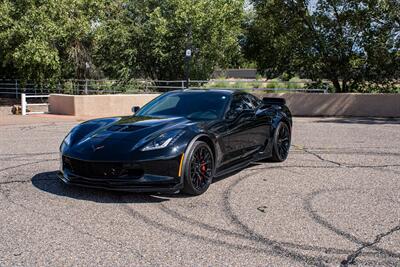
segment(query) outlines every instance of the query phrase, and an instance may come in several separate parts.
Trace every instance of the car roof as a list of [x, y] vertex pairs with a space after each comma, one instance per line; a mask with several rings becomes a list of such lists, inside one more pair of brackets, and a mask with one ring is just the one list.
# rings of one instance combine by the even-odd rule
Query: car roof
[[170, 93], [183, 93], [187, 94], [194, 93], [218, 93], [226, 95], [232, 95], [241, 91], [236, 90], [222, 89], [217, 89], [212, 88], [208, 89], [187, 89], [170, 91]]

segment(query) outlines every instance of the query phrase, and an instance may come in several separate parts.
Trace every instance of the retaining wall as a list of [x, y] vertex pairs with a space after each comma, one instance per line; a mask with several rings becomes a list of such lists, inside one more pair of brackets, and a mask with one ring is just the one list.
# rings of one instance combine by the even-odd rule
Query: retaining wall
[[74, 95], [52, 94], [49, 98], [49, 112], [55, 114], [82, 116], [95, 116], [102, 117], [106, 116], [129, 115], [133, 114], [131, 110], [133, 106], [142, 106], [159, 95], [157, 94], [134, 94], [130, 95], [126, 94], [122, 95]]
[[288, 106], [294, 116], [343, 116], [366, 117], [400, 117], [400, 94], [354, 94], [350, 93], [336, 94], [310, 93], [285, 93], [281, 94], [266, 94], [264, 96], [285, 98]]
[[[284, 93], [282, 94], [261, 94], [258, 96], [281, 97], [286, 99], [288, 105], [294, 116], [345, 116], [368, 117], [400, 117], [400, 94], [333, 94], [311, 93]], [[52, 94], [49, 99], [49, 109], [50, 113], [57, 114], [81, 116], [96, 116], [101, 117], [105, 116], [126, 115], [132, 114], [131, 110], [132, 106], [142, 106], [160, 94], [143, 94], [121, 95], [72, 95]]]

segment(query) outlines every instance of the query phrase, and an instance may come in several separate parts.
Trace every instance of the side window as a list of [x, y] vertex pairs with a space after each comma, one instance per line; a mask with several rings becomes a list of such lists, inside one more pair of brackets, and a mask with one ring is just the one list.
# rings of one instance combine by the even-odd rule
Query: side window
[[231, 103], [231, 105], [230, 109], [233, 110], [247, 110], [252, 109], [251, 103], [249, 103], [250, 101], [244, 97], [246, 96], [241, 94], [239, 95], [235, 95]]
[[260, 99], [253, 95], [249, 94], [247, 95], [252, 103], [252, 106], [253, 104], [254, 108], [258, 108], [261, 104], [262, 106], [262, 101]]
[[247, 107], [247, 109], [249, 109], [253, 110], [254, 108], [253, 104], [251, 100], [247, 94], [246, 95], [242, 95], [243, 101]]
[[227, 115], [228, 118], [236, 117], [241, 111], [246, 110], [251, 110], [253, 109], [248, 99], [245, 98], [245, 95], [241, 94], [239, 95], [234, 95], [230, 106]]

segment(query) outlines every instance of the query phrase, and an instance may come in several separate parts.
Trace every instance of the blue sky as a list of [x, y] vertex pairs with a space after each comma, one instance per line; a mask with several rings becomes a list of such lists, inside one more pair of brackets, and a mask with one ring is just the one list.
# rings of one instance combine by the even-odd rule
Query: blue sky
[[309, 8], [310, 12], [313, 12], [315, 10], [316, 6], [318, 0], [310, 0], [309, 3]]

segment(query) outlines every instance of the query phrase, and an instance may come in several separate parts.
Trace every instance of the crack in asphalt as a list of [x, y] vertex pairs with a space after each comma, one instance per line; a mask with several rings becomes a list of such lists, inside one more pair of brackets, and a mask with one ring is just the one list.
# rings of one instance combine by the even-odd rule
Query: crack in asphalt
[[[342, 167], [351, 168], [349, 169], [356, 168], [381, 168], [396, 167], [400, 167], [400, 165], [399, 164], [395, 164], [391, 165], [386, 164], [384, 165], [351, 165], [331, 166], [322, 166], [308, 165], [310, 166], [304, 165], [289, 165], [273, 166], [257, 167], [251, 168], [252, 170], [271, 169], [276, 169], [295, 168], [305, 168], [324, 169], [333, 169]], [[264, 164], [260, 164], [258, 165], [262, 165]]]
[[174, 234], [180, 236], [184, 238], [189, 238], [196, 241], [201, 241], [206, 242], [223, 247], [226, 247], [231, 249], [242, 250], [270, 255], [274, 255], [276, 254], [274, 250], [268, 250], [264, 248], [259, 248], [251, 246], [241, 244], [237, 243], [232, 243], [221, 240], [187, 232], [172, 227], [161, 223], [152, 219], [151, 218], [140, 213], [136, 210], [130, 207], [128, 202], [120, 203], [122, 210], [136, 220], [139, 220], [155, 228], [160, 230], [165, 233], [165, 232]]
[[22, 131], [29, 131], [35, 129], [39, 129], [45, 127], [50, 127], [58, 125], [54, 122], [50, 122], [52, 123], [47, 123], [32, 125], [25, 126], [19, 127], [19, 130]]
[[[189, 238], [197, 241], [201, 241], [208, 242], [212, 244], [237, 250], [241, 251], [242, 250], [269, 255], [274, 255], [288, 258], [289, 259], [309, 265], [311, 264], [315, 266], [327, 266], [323, 262], [323, 260], [328, 260], [328, 258], [323, 256], [309, 256], [298, 253], [294, 251], [288, 250], [276, 244], [272, 244], [266, 241], [267, 239], [263, 238], [262, 243], [268, 247], [266, 248], [259, 248], [238, 243], [232, 243], [217, 239], [204, 236], [181, 231], [174, 228], [153, 220], [146, 216], [136, 211], [128, 206], [129, 203], [123, 203], [125, 204], [120, 204], [124, 210], [134, 218], [154, 227], [164, 232], [175, 234], [181, 236], [185, 238]], [[247, 236], [248, 240], [253, 241], [260, 241], [259, 237], [253, 235]]]
[[39, 163], [51, 161], [57, 161], [60, 159], [47, 159], [43, 160], [37, 161], [25, 163], [14, 166], [12, 166], [0, 169], [0, 173], [1, 172], [8, 170], [17, 168], [25, 166]]
[[[214, 233], [221, 234], [238, 238], [245, 240], [254, 241], [257, 243], [265, 245], [263, 242], [258, 242], [259, 240], [252, 239], [250, 235], [244, 233], [240, 233], [225, 229], [210, 225], [205, 223], [186, 216], [181, 214], [174, 210], [169, 208], [165, 204], [161, 204], [160, 210], [164, 212], [174, 218], [178, 220], [183, 221], [191, 225], [194, 225]], [[308, 251], [316, 251], [320, 252], [323, 251], [328, 254], [347, 254], [352, 251], [349, 250], [333, 248], [334, 247], [323, 247], [311, 245], [299, 244], [289, 242], [281, 241], [276, 241], [286, 247]], [[369, 253], [372, 255], [377, 255], [374, 253]]]
[[[254, 252], [266, 254], [276, 254], [280, 255], [280, 253], [269, 248], [268, 249], [270, 243], [265, 243], [265, 239], [263, 240], [257, 239], [245, 233], [235, 232], [226, 229], [222, 229], [190, 218], [176, 212], [168, 208], [166, 205], [159, 203], [160, 204], [155, 206], [175, 219], [191, 224], [191, 226], [196, 225], [203, 229], [210, 231], [214, 234], [214, 239], [199, 235], [192, 234], [181, 230], [172, 228], [169, 224], [166, 225], [158, 222], [160, 220], [155, 220], [142, 214], [135, 210], [130, 210], [129, 215], [135, 215], [134, 217], [165, 232], [169, 232], [183, 236], [195, 240], [207, 242], [224, 247], [228, 247], [232, 249], [244, 250]], [[287, 249], [289, 248], [313, 251], [320, 251], [329, 254], [342, 254], [341, 257], [334, 256], [333, 258], [329, 258], [329, 260], [334, 260], [338, 262], [346, 255], [352, 252], [352, 250], [348, 250], [332, 248], [312, 246], [301, 244], [271, 240], [274, 244], [281, 245]], [[238, 238], [249, 241], [254, 241], [260, 245], [267, 246], [267, 248], [258, 248], [253, 246], [241, 244], [241, 246], [235, 245], [229, 242], [226, 242], [215, 237], [215, 233]], [[122, 196], [115, 196], [115, 203], [123, 204], [124, 206], [130, 203]], [[251, 176], [255, 173], [251, 169], [245, 171], [243, 179]], [[366, 252], [366, 255], [369, 255], [378, 257], [382, 254], [377, 254], [374, 252]], [[363, 260], [362, 262], [366, 264], [369, 262], [372, 265], [377, 265], [379, 262], [373, 261], [375, 262]], [[319, 256], [317, 260], [324, 261], [328, 261], [328, 258]], [[152, 199], [148, 196], [145, 196], [146, 202]], [[125, 210], [131, 209], [125, 206]], [[290, 255], [282, 255], [286, 257]], [[309, 265], [312, 261], [308, 261]], [[302, 255], [301, 253], [295, 254]]]
[[366, 248], [371, 247], [379, 243], [383, 238], [392, 234], [397, 231], [400, 231], [400, 225], [397, 226], [384, 233], [378, 234], [375, 238], [373, 242], [370, 242], [363, 245], [359, 248], [353, 253], [349, 255], [348, 256], [345, 260], [342, 261], [340, 266], [342, 267], [346, 267], [351, 264], [355, 264], [356, 258], [361, 255], [363, 250]]
[[[296, 150], [291, 152], [301, 151], [306, 153], [312, 155], [321, 161], [331, 163], [336, 165], [339, 167], [372, 167], [370, 168], [377, 167], [399, 167], [400, 165], [400, 164], [393, 164], [375, 165], [377, 166], [369, 165], [354, 165], [342, 163], [324, 158], [324, 157], [319, 154], [314, 150], [310, 150], [309, 148], [297, 146], [295, 145], [292, 147], [295, 147]], [[319, 151], [320, 153], [325, 154], [325, 152], [323, 151]], [[332, 153], [331, 151], [331, 154], [342, 154], [340, 153]], [[354, 152], [354, 154], [359, 154], [358, 152]], [[369, 155], [372, 153], [368, 152], [366, 153]]]
[[[19, 184], [28, 183], [32, 181], [31, 179], [27, 180], [14, 180], [4, 181], [0, 181], [0, 186], [2, 185], [15, 184]], [[38, 181], [52, 181], [55, 179], [38, 179]]]
[[303, 149], [299, 149], [307, 153], [308, 154], [312, 155], [322, 161], [325, 162], [331, 163], [340, 167], [345, 166], [340, 163], [335, 161], [334, 161], [323, 158], [323, 157], [315, 152], [311, 151], [306, 148], [301, 148]]
[[[312, 147], [308, 147], [307, 149], [312, 151], [315, 153], [321, 153], [327, 155], [363, 155], [376, 156], [374, 155], [381, 156], [392, 156], [396, 157], [400, 156], [400, 153], [392, 152], [388, 152], [373, 150], [365, 150], [362, 148], [357, 149], [339, 148], [332, 148], [320, 149]], [[296, 149], [292, 150], [291, 149], [291, 154], [301, 154], [304, 152], [303, 147], [295, 145], [292, 146]]]
[[[25, 162], [33, 159], [19, 158], [0, 158], [0, 162], [16, 162], [14, 163], [21, 162]], [[50, 161], [55, 159], [54, 158], [50, 158], [46, 159], [44, 158], [40, 160], [46, 161], [46, 160]]]
[[323, 194], [341, 191], [346, 191], [353, 190], [350, 188], [338, 188], [334, 190], [324, 190], [314, 191], [307, 195], [304, 199], [303, 204], [303, 208], [314, 222], [334, 233], [346, 239], [359, 245], [362, 247], [366, 246], [376, 251], [388, 256], [395, 258], [400, 258], [400, 254], [386, 249], [375, 246], [374, 243], [369, 243], [362, 240], [358, 238], [354, 235], [336, 227], [331, 223], [320, 215], [319, 215], [317, 211], [313, 208], [312, 203], [318, 195]]
[[[231, 215], [231, 221], [244, 233], [230, 233], [252, 241], [257, 241], [271, 247], [271, 251], [264, 249], [260, 249], [238, 244], [234, 245], [220, 240], [219, 245], [230, 246], [233, 248], [275, 254], [288, 257], [301, 262], [312, 263], [316, 265], [324, 265], [324, 258], [316, 257], [309, 257], [285, 248], [286, 244], [280, 244], [261, 235], [256, 233], [245, 224], [233, 213], [232, 207], [228, 206], [227, 215]], [[251, 171], [266, 169], [304, 168], [329, 168], [333, 169], [338, 168], [369, 168], [376, 169], [394, 167], [399, 167], [400, 164], [370, 165], [349, 165], [327, 159], [309, 148], [304, 148], [297, 150], [311, 155], [323, 162], [329, 163], [334, 165], [322, 166], [307, 166], [301, 165], [283, 166], [270, 166], [248, 169]], [[357, 257], [362, 254], [365, 255], [369, 252], [362, 252], [366, 248], [373, 247], [385, 237], [395, 232], [400, 230], [400, 225], [387, 232], [377, 235], [374, 241], [369, 243], [361, 243], [362, 246], [352, 253], [348, 255], [346, 259], [341, 262], [341, 266], [347, 266], [354, 263]], [[53, 218], [62, 222], [71, 227], [78, 232], [91, 236], [96, 239], [115, 244], [122, 248], [122, 243], [111, 240], [103, 239], [83, 230], [77, 228], [66, 221], [61, 219]], [[13, 180], [9, 181], [0, 182], [0, 194], [3, 193], [10, 202], [25, 208], [20, 204], [10, 201], [8, 197], [1, 187], [1, 185], [29, 183], [32, 180]], [[16, 168], [48, 161], [55, 161], [59, 159], [52, 159], [50, 160], [44, 160], [23, 164], [2, 169], [0, 171]], [[124, 203], [129, 215], [144, 216]], [[153, 222], [153, 226], [163, 230], [168, 230], [164, 225]], [[194, 235], [196, 239], [210, 242], [207, 237]], [[246, 178], [246, 173], [245, 176], [239, 178], [239, 181], [232, 183], [236, 185], [242, 180]], [[152, 221], [152, 218], [146, 218], [141, 220], [147, 222]], [[230, 192], [227, 192], [226, 198], [228, 205]], [[192, 237], [186, 233], [180, 233], [185, 237]], [[55, 179], [40, 179], [40, 181], [50, 181]], [[46, 216], [45, 214], [29, 209], [31, 211]], [[232, 186], [227, 190], [232, 190]], [[8, 158], [4, 158], [0, 160], [5, 160]], [[352, 252], [348, 251], [345, 254]]]
[[9, 181], [1, 181], [0, 183], [0, 187], [1, 185], [14, 184], [18, 184], [27, 183], [31, 181], [29, 180], [13, 180]]
[[[292, 166], [278, 166], [274, 168], [288, 168], [292, 167], [307, 168], [367, 168], [376, 169], [383, 168], [396, 167], [400, 167], [400, 164], [394, 164], [372, 165], [358, 165], [342, 163], [324, 158], [324, 157], [317, 153], [317, 152], [309, 150], [308, 148], [295, 145], [292, 146], [295, 147], [297, 151], [301, 151], [311, 155], [323, 162], [334, 164], [336, 166], [306, 166], [302, 165]], [[395, 170], [379, 170], [382, 171], [388, 171], [396, 174], [400, 174], [400, 172]]]
[[231, 223], [237, 227], [246, 234], [253, 240], [255, 240], [269, 246], [279, 255], [287, 257], [297, 261], [316, 266], [327, 266], [324, 261], [328, 260], [321, 257], [317, 257], [309, 256], [293, 251], [287, 249], [278, 242], [265, 237], [255, 232], [249, 227], [240, 220], [237, 215], [233, 212], [230, 201], [230, 197], [233, 190], [240, 182], [244, 180], [248, 177], [256, 174], [261, 172], [254, 172], [248, 175], [241, 176], [228, 187], [225, 191], [223, 197], [223, 210], [226, 216], [226, 217], [230, 219]]
[[0, 160], [15, 158], [24, 157], [40, 156], [47, 155], [59, 154], [59, 152], [46, 152], [42, 153], [2, 153], [0, 156]]

